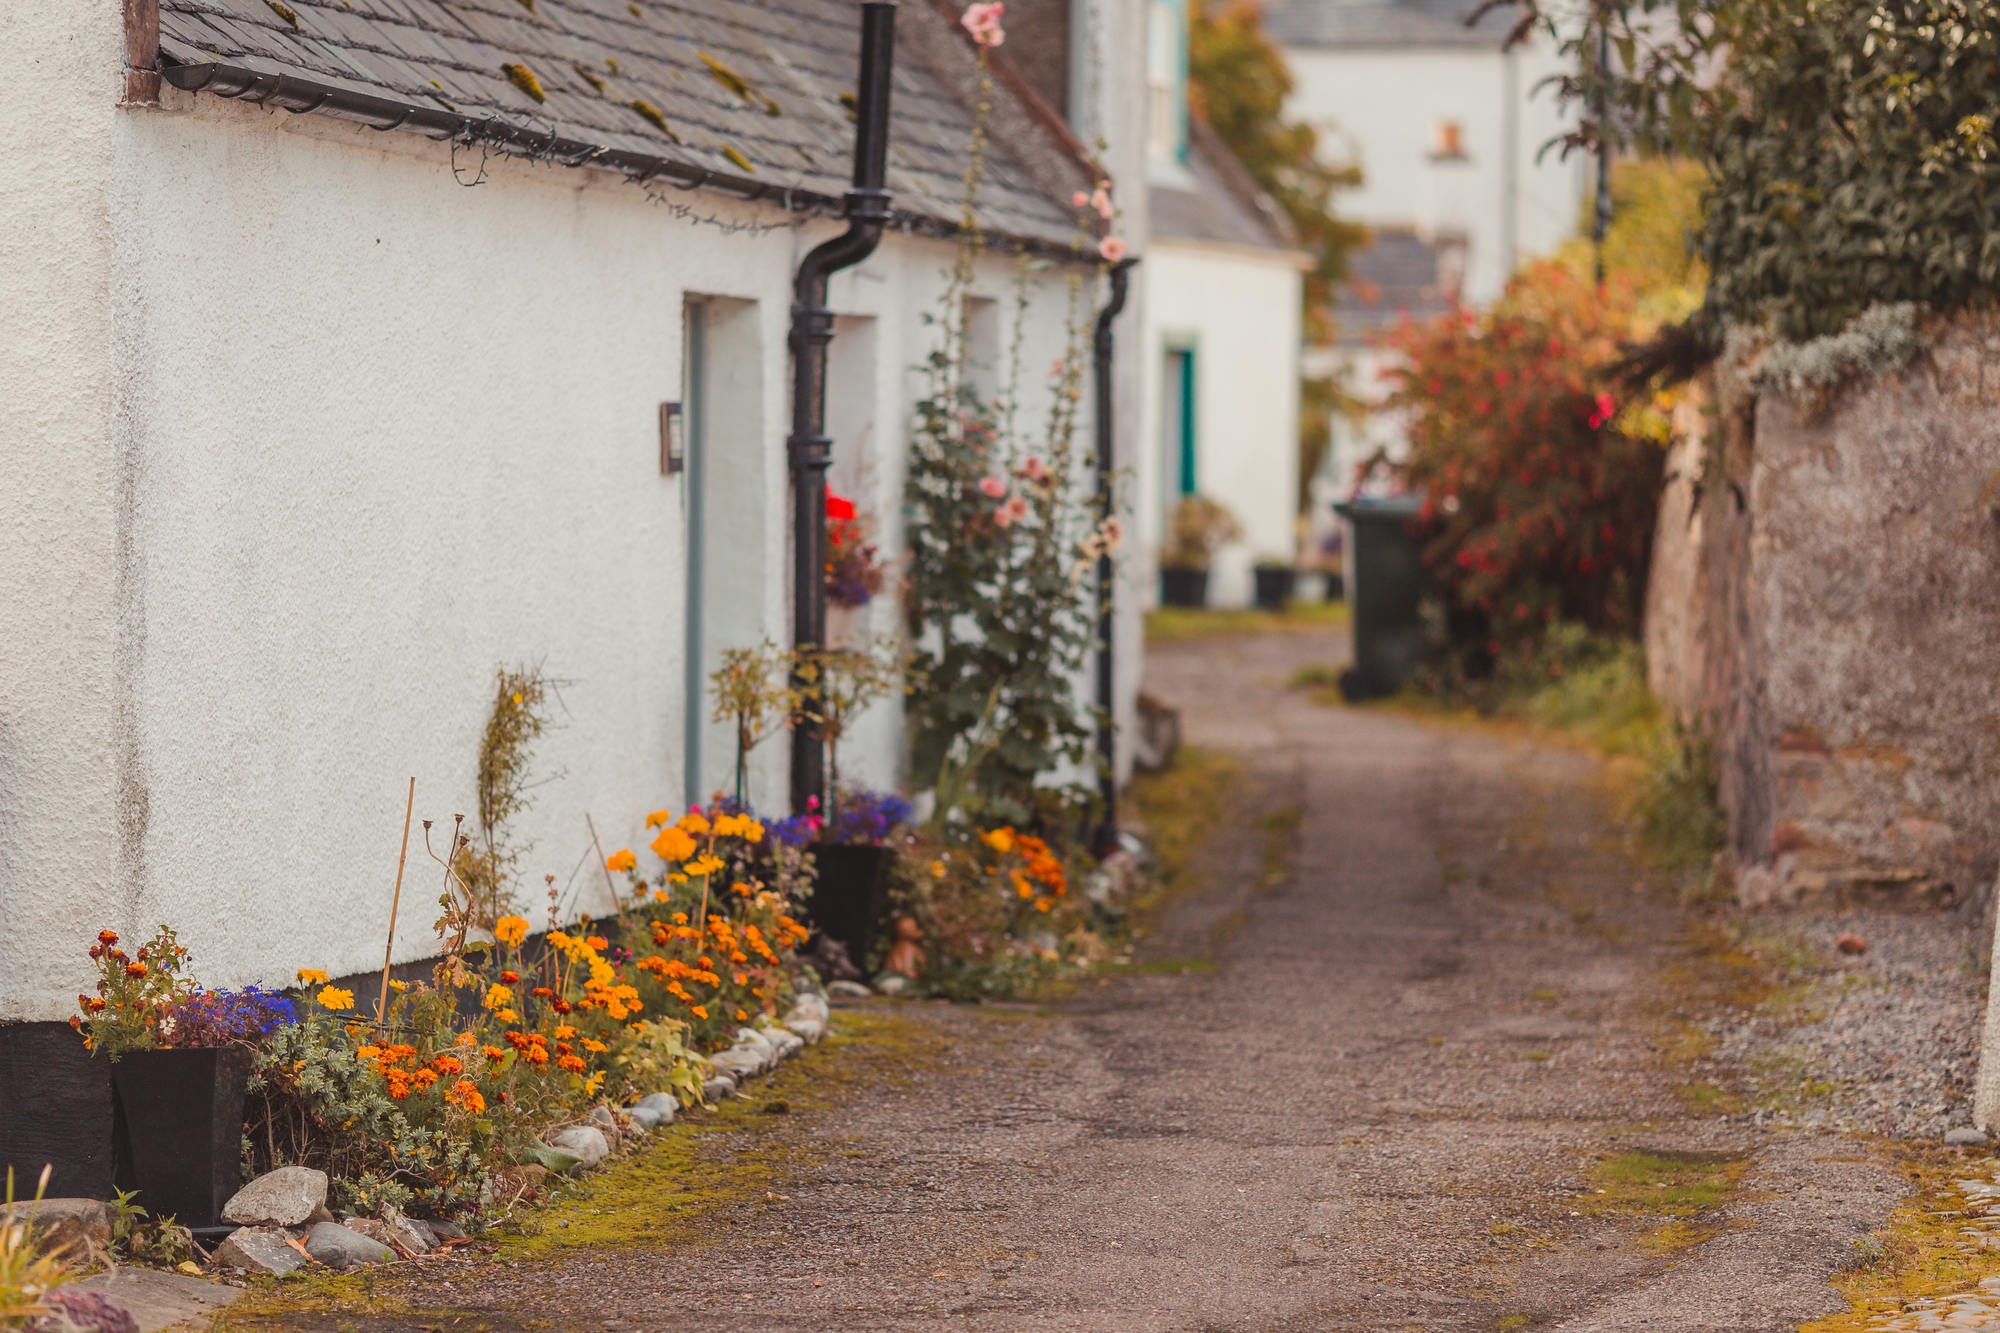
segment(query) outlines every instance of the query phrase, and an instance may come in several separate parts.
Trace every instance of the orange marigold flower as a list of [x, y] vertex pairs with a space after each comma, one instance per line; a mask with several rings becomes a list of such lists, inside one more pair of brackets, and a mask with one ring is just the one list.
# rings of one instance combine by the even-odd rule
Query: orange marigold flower
[[499, 975], [500, 981], [507, 984], [514, 984], [519, 982], [521, 978], [518, 972], [511, 970], [503, 970]]
[[97, 938], [100, 944], [107, 946], [116, 945], [120, 936], [114, 931], [106, 929], [99, 932]]
[[572, 1053], [572, 1047], [567, 1041], [556, 1041], [554, 1048], [558, 1056], [566, 1056]]
[[475, 1085], [467, 1080], [459, 1080], [445, 1095], [446, 1101], [463, 1109], [472, 1114], [478, 1114], [484, 1112], [486, 1108], [485, 1100]]
[[573, 1038], [576, 1034], [576, 1030], [572, 1027], [568, 1025], [558, 1025], [554, 1031], [554, 1036], [558, 1039], [566, 1039]]
[[653, 828], [671, 824], [673, 820], [673, 815], [670, 809], [661, 809], [647, 814], [644, 827]]
[[144, 962], [132, 962], [127, 964], [124, 970], [127, 976], [137, 978], [147, 976], [148, 968]]
[[558, 1061], [559, 1067], [569, 1072], [580, 1074], [584, 1072], [587, 1067], [586, 1062], [579, 1057], [572, 1055], [562, 1055]]
[[530, 993], [533, 996], [546, 999], [551, 997], [555, 994], [551, 988], [544, 986], [533, 987]]
[[477, 1039], [471, 1031], [459, 1033], [455, 1040], [455, 1045], [462, 1047], [470, 1047], [476, 1044]]
[[608, 947], [609, 942], [604, 936], [593, 935], [586, 938], [585, 943], [591, 950], [602, 951]]
[[551, 1006], [558, 1014], [567, 1014], [573, 1011], [574, 1007], [569, 1001], [561, 999], [556, 999], [551, 1002]]
[[593, 1053], [602, 1053], [608, 1050], [608, 1046], [600, 1041], [588, 1038], [581, 1043], [586, 1051]]
[[530, 1063], [538, 1065], [547, 1063], [549, 1057], [546, 1050], [540, 1046], [530, 1046], [523, 1053], [523, 1057]]
[[526, 919], [517, 915], [509, 915], [501, 918], [495, 923], [494, 930], [495, 937], [502, 943], [511, 946], [518, 946], [524, 941], [529, 930], [529, 924]]
[[439, 1080], [439, 1075], [436, 1071], [427, 1068], [418, 1070], [411, 1076], [412, 1082], [422, 1089], [427, 1089]]
[[738, 1021], [748, 1021], [749, 1015], [747, 1011], [740, 1007], [735, 1010], [735, 1016]]
[[506, 1049], [490, 1045], [481, 1045], [481, 1052], [490, 1060], [498, 1060], [504, 1057], [507, 1053]]
[[691, 1007], [690, 1011], [696, 1018], [704, 1020], [708, 1019], [709, 1015], [705, 1006], [701, 1005], [695, 1005]]
[[669, 826], [662, 829], [650, 846], [652, 851], [664, 861], [679, 862], [687, 860], [695, 855], [698, 848], [694, 838], [678, 827]]
[[621, 848], [606, 858], [605, 865], [608, 870], [615, 872], [624, 872], [633, 870], [636, 866], [636, 855], [628, 848]]
[[464, 1069], [461, 1061], [451, 1055], [439, 1055], [431, 1060], [431, 1066], [442, 1074], [458, 1074]]

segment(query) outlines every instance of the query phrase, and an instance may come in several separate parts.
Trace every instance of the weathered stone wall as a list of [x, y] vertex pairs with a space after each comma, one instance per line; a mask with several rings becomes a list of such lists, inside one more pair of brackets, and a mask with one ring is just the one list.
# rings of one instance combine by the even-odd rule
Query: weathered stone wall
[[1823, 403], [1803, 404], [1771, 391], [1755, 394], [1726, 371], [1665, 495], [1648, 626], [1649, 674], [1662, 698], [1703, 727], [1714, 742], [1740, 895], [1746, 902], [1893, 897], [1946, 902], [1979, 895], [2000, 862], [2000, 520], [1993, 481], [2000, 472], [2000, 322], [1977, 322], [1939, 331], [1928, 352], [1903, 371], [1860, 379]]

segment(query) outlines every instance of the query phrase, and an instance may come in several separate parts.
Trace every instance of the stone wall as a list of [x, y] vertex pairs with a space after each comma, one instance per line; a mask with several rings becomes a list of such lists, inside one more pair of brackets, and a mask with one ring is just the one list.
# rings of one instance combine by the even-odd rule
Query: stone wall
[[1712, 738], [1740, 895], [1745, 902], [1890, 898], [1945, 902], [1981, 896], [2000, 863], [2000, 515], [2000, 322], [1982, 321], [1937, 330], [1927, 352], [1902, 371], [1859, 378], [1822, 402], [1804, 403], [1750, 386], [1739, 367], [1719, 370], [1675, 455], [1659, 526], [1647, 623], [1648, 672], [1658, 695]]

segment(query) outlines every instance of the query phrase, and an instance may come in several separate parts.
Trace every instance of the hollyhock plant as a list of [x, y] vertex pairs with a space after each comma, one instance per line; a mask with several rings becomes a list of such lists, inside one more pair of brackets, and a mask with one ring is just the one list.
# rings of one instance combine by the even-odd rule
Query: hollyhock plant
[[966, 10], [961, 20], [962, 25], [976, 43], [983, 47], [997, 47], [1003, 44], [1005, 36], [1002, 24], [1005, 8], [1003, 0], [990, 0], [990, 2], [972, 4]]

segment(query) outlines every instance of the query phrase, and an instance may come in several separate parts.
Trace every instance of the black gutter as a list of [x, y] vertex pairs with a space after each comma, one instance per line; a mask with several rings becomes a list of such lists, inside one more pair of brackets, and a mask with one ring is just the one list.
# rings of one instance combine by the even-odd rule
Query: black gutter
[[[844, 198], [848, 230], [809, 251], [796, 272], [789, 345], [793, 355], [793, 425], [787, 445], [794, 499], [793, 641], [795, 649], [810, 651], [824, 644], [825, 615], [826, 475], [833, 443], [825, 434], [826, 351], [833, 336], [833, 314], [826, 304], [830, 274], [866, 260], [892, 217], [885, 181], [896, 6], [893, 0], [868, 0], [863, 4], [852, 189]], [[802, 713], [794, 719], [790, 793], [794, 814], [825, 803], [825, 752], [820, 728], [812, 716]]]
[[[1096, 572], [1099, 601], [1096, 702], [1099, 715], [1096, 739], [1100, 772], [1101, 817], [1095, 840], [1101, 856], [1115, 851], [1118, 838], [1114, 650], [1114, 562], [1108, 548], [1099, 553]], [[1126, 304], [1131, 270], [1139, 260], [1128, 257], [1109, 268], [1110, 297], [1097, 316], [1093, 338], [1097, 499], [1101, 524], [1115, 518], [1115, 472], [1113, 422], [1113, 386], [1114, 340], [1112, 325]]]

